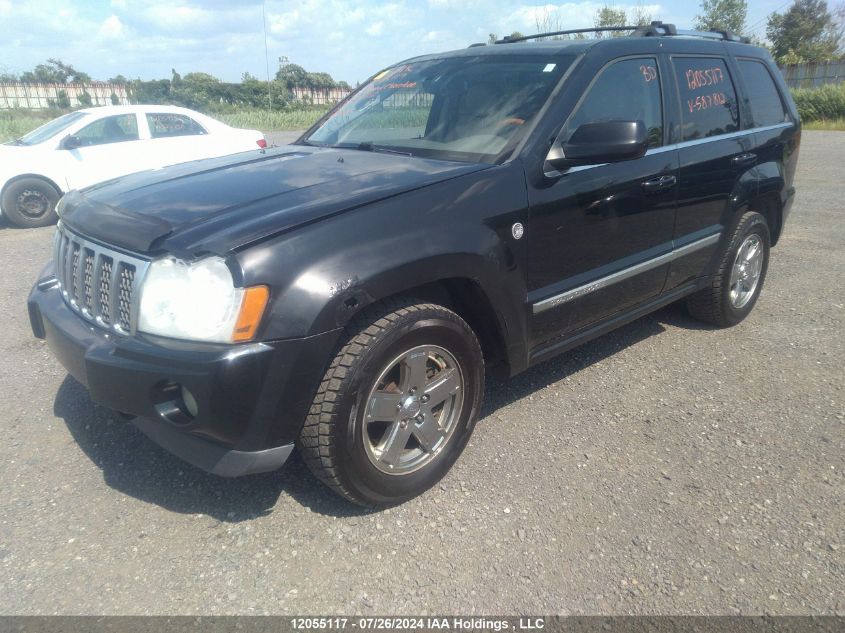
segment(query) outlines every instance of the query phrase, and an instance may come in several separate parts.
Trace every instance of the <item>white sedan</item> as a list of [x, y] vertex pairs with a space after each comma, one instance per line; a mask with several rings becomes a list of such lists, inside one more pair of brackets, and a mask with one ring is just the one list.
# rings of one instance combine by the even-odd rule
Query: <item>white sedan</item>
[[13, 224], [24, 227], [43, 226], [56, 221], [55, 206], [62, 193], [131, 173], [204, 158], [216, 157], [266, 147], [266, 140], [259, 131], [234, 128], [192, 110], [170, 106], [137, 105], [96, 107], [72, 112], [53, 120], [15, 141], [0, 146], [0, 208], [4, 217]]

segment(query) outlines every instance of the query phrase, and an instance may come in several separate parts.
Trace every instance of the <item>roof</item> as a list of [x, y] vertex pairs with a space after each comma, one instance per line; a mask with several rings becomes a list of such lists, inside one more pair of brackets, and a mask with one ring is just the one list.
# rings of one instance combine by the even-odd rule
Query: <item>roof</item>
[[169, 105], [141, 104], [135, 104], [131, 105], [116, 105], [96, 106], [80, 109], [81, 112], [96, 114], [116, 114], [141, 113], [152, 111], [161, 112], [186, 113], [197, 114], [196, 112], [186, 108]]
[[765, 57], [768, 53], [763, 49], [751, 44], [678, 34], [674, 36], [633, 36], [556, 40], [550, 39], [538, 41], [521, 41], [473, 46], [461, 49], [416, 57], [399, 63], [424, 61], [454, 57], [478, 57], [497, 56], [582, 54], [594, 48], [608, 48], [608, 54], [623, 55], [629, 52], [657, 51], [723, 54], [728, 47], [735, 55]]

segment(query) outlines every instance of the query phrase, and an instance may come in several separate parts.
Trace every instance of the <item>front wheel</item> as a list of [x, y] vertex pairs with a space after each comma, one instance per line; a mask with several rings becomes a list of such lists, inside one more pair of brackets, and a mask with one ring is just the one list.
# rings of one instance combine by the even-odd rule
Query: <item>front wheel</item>
[[476, 335], [457, 314], [439, 305], [394, 300], [378, 304], [358, 317], [348, 330], [348, 338], [333, 360], [317, 392], [299, 439], [299, 446], [310, 470], [333, 490], [349, 500], [364, 506], [386, 506], [403, 502], [429, 489], [447, 473], [466, 445], [477, 418], [483, 392], [484, 370], [483, 357]]
[[720, 327], [729, 327], [742, 321], [752, 310], [760, 294], [768, 267], [770, 244], [770, 235], [766, 219], [758, 212], [748, 212], [742, 215], [735, 227], [730, 241], [721, 259], [719, 268], [709, 286], [690, 296], [687, 301], [688, 311], [696, 318]]
[[56, 222], [57, 218], [55, 207], [60, 197], [60, 193], [48, 182], [40, 178], [30, 177], [17, 180], [8, 185], [3, 193], [1, 202], [3, 215], [14, 225], [25, 228], [31, 228], [45, 226]]

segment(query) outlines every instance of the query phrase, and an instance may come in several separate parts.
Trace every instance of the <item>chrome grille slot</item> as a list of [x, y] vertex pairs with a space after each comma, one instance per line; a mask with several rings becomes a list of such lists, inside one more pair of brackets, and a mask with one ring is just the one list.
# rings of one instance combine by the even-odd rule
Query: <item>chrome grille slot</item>
[[104, 325], [109, 325], [111, 320], [111, 285], [112, 279], [113, 259], [106, 255], [101, 255], [98, 271], [99, 271], [98, 297], [99, 305], [99, 313], [100, 319]]
[[133, 285], [136, 269], [132, 266], [121, 262], [120, 267], [118, 293], [118, 323], [119, 327], [126, 331], [130, 330], [133, 294]]
[[65, 228], [60, 221], [54, 243], [54, 259], [56, 275], [59, 282], [63, 298], [70, 307], [82, 317], [100, 326], [122, 334], [134, 333], [136, 328], [140, 284], [149, 265], [149, 261], [87, 239]]
[[78, 272], [79, 264], [79, 257], [81, 246], [79, 243], [73, 242], [71, 244], [71, 255], [69, 267], [70, 281], [70, 288], [71, 302], [75, 307], [79, 301], [79, 276]]
[[85, 248], [82, 249], [84, 260], [82, 264], [83, 268], [82, 277], [83, 310], [89, 315], [93, 314], [94, 270], [94, 254], [92, 250]]

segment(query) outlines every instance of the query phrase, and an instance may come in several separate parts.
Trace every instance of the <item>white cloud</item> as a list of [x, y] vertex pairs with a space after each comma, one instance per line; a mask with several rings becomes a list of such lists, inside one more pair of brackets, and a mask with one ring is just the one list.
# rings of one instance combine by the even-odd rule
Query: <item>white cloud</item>
[[[0, 69], [23, 73], [50, 57], [58, 57], [99, 79], [120, 74], [147, 79], [169, 77], [171, 67], [183, 73], [200, 70], [234, 82], [246, 71], [264, 77], [265, 65], [261, 0], [109, 0], [70, 2], [64, 0], [0, 0], [0, 21], [4, 30], [16, 35], [4, 42]], [[422, 54], [465, 48], [469, 43], [486, 41], [488, 33], [536, 32], [536, 21], [548, 13], [558, 17], [561, 29], [592, 26], [595, 12], [603, 6], [604, 0], [356, 0], [265, 0], [268, 47], [272, 73], [276, 71], [274, 60], [283, 55], [311, 71], [324, 71], [352, 83], [403, 59]], [[656, 3], [660, 0], [644, 0], [643, 9], [655, 18], [689, 27], [699, 2]], [[609, 1], [633, 16], [638, 0]], [[760, 16], [766, 17], [764, 8], [784, 0], [758, 0]]]
[[374, 37], [382, 34], [384, 30], [384, 22], [378, 21], [369, 25], [365, 30], [366, 34]]
[[124, 34], [124, 26], [117, 15], [113, 14], [104, 20], [99, 29], [99, 34], [104, 37], [109, 38], [117, 38]]
[[[526, 33], [536, 32], [537, 27], [559, 30], [593, 27], [595, 14], [607, 3], [602, 2], [588, 1], [586, 2], [570, 2], [561, 4], [521, 5], [515, 8], [503, 18], [499, 19], [495, 26], [504, 33], [516, 30]], [[657, 19], [663, 16], [665, 12], [660, 4], [641, 5], [635, 4], [619, 4], [611, 3], [612, 8], [625, 10], [629, 20], [633, 20], [638, 10]]]

